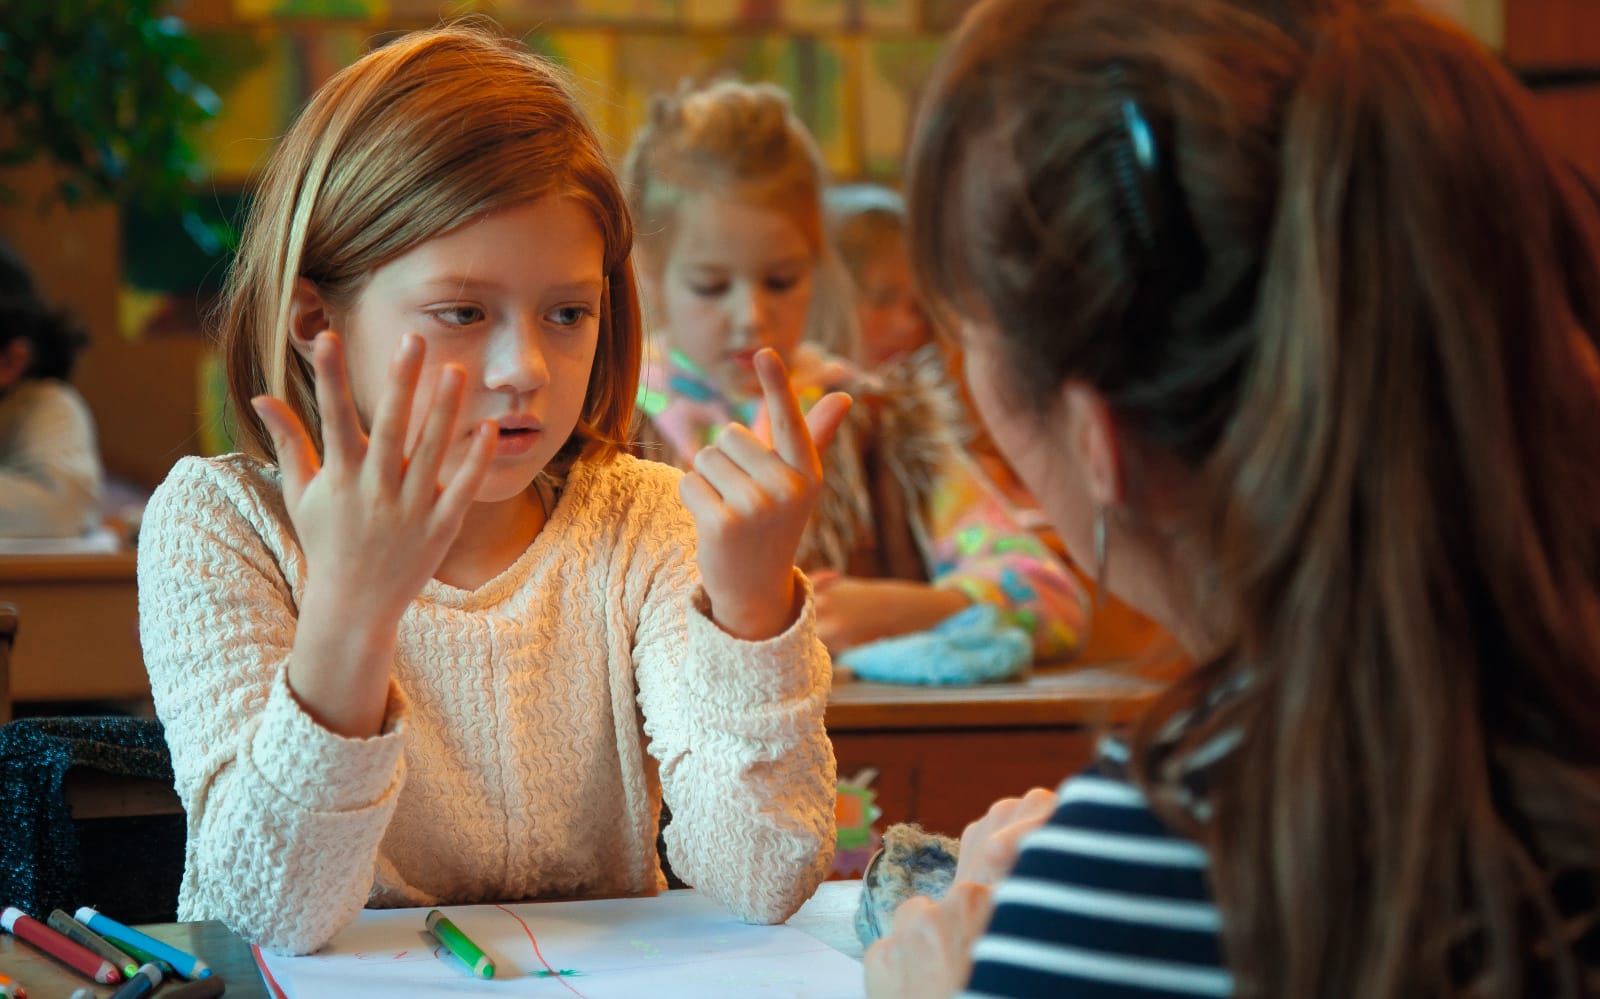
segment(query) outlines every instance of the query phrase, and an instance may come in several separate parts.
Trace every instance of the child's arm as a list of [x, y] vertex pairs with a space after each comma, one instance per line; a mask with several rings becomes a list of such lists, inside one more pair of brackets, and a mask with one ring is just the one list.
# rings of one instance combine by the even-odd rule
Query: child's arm
[[286, 682], [306, 568], [270, 478], [236, 459], [181, 461], [153, 497], [146, 511], [139, 546], [140, 632], [153, 695], [171, 752], [176, 786], [186, 810], [187, 845], [180, 915], [186, 919], [218, 918], [253, 942], [279, 952], [304, 953], [321, 945], [360, 912], [372, 887], [375, 857], [391, 819], [403, 777], [403, 698], [390, 686], [383, 734], [371, 739], [345, 739], [323, 728], [301, 708]]
[[[407, 425], [422, 363], [421, 338], [406, 337], [367, 438], [352, 403], [337, 337], [323, 333], [313, 352], [324, 454], [320, 464], [305, 428], [283, 402], [254, 400], [282, 461], [282, 505], [294, 531], [276, 560], [260, 551], [263, 532], [274, 533], [257, 497], [230, 502], [213, 488], [179, 479], [154, 508], [153, 537], [141, 540], [141, 620], [148, 668], [190, 821], [183, 912], [217, 918], [270, 949], [300, 952], [320, 946], [359, 911], [371, 889], [376, 856], [400, 783], [400, 749], [393, 728], [399, 695], [391, 674], [400, 617], [441, 561], [485, 472], [494, 434], [480, 431], [448, 485], [439, 486], [439, 472], [460, 406], [461, 370], [445, 367], [415, 446], [407, 448]], [[305, 581], [299, 589], [288, 586], [290, 563]]]
[[730, 425], [714, 445], [702, 449], [678, 487], [697, 534], [700, 587], [692, 608], [683, 606], [694, 591], [686, 557], [676, 571], [666, 570], [642, 617], [635, 650], [638, 694], [672, 820], [665, 833], [670, 859], [679, 875], [750, 921], [773, 922], [788, 918], [811, 893], [826, 872], [834, 841], [835, 766], [823, 723], [831, 667], [815, 632], [805, 578], [794, 568], [794, 557], [821, 484], [817, 440], [825, 447], [848, 409], [848, 396], [834, 395], [819, 401], [806, 419], [775, 351], [758, 354], [756, 363], [772, 418], [770, 447], [743, 426]]
[[786, 919], [809, 897], [829, 870], [834, 843], [835, 765], [823, 720], [830, 683], [830, 661], [815, 634], [803, 578], [797, 580], [803, 610], [788, 631], [762, 642], [736, 640], [712, 621], [694, 566], [693, 527], [687, 512], [669, 496], [649, 518], [670, 541], [652, 572], [631, 579], [643, 594], [627, 602], [641, 608], [634, 644], [635, 680], [650, 754], [656, 758], [664, 799], [673, 816], [665, 832], [668, 857], [675, 873], [749, 922], [772, 923]]
[[831, 653], [838, 654], [871, 641], [926, 630], [971, 605], [972, 599], [960, 590], [933, 586], [917, 580], [877, 579], [846, 576], [830, 570], [820, 570], [809, 574], [814, 590], [820, 636]]

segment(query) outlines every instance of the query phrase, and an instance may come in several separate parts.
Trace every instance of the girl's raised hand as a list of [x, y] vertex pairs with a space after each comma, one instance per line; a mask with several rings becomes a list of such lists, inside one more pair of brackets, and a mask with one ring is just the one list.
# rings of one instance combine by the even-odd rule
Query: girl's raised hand
[[330, 331], [317, 336], [312, 349], [317, 401], [321, 419], [323, 454], [320, 463], [306, 428], [284, 402], [267, 396], [251, 400], [276, 445], [286, 502], [308, 564], [309, 575], [318, 581], [343, 584], [346, 607], [356, 604], [396, 620], [441, 563], [489, 466], [495, 437], [493, 423], [478, 427], [471, 450], [447, 486], [438, 478], [462, 402], [465, 375], [457, 365], [446, 366], [439, 377], [424, 426], [408, 455], [406, 445], [411, 410], [426, 350], [420, 336], [406, 334], [391, 366], [390, 378], [373, 420], [371, 438], [364, 433], [351, 395], [341, 340]]
[[831, 392], [803, 414], [778, 353], [767, 348], [756, 355], [755, 362], [769, 416], [771, 446], [742, 424], [728, 424], [714, 443], [695, 454], [694, 467], [680, 482], [680, 495], [696, 522], [702, 580], [717, 623], [730, 634], [753, 641], [773, 637], [788, 628], [797, 614], [794, 559], [823, 481], [819, 451], [827, 446], [852, 404], [849, 395]]
[[465, 373], [455, 364], [443, 368], [417, 441], [407, 452], [408, 424], [425, 353], [421, 337], [404, 336], [368, 436], [363, 431], [351, 394], [341, 343], [335, 334], [322, 333], [313, 344], [312, 355], [324, 453], [320, 462], [305, 426], [283, 401], [259, 396], [251, 402], [273, 440], [282, 473], [285, 501], [308, 566], [289, 671], [289, 683], [305, 708], [325, 726], [350, 737], [376, 734], [383, 719], [397, 628], [404, 611], [441, 564], [488, 469], [497, 433], [492, 422], [479, 425], [468, 453], [446, 485], [439, 478], [463, 398]]

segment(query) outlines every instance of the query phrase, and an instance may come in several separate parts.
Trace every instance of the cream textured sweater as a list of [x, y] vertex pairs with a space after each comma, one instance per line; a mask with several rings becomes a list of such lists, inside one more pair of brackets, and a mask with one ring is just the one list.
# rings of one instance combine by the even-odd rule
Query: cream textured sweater
[[653, 892], [665, 886], [654, 844], [662, 795], [673, 813], [665, 839], [674, 871], [751, 922], [783, 921], [810, 896], [830, 865], [834, 838], [835, 761], [822, 723], [831, 666], [815, 633], [810, 601], [791, 630], [764, 643], [736, 641], [710, 621], [695, 566], [693, 522], [676, 496], [676, 470], [627, 457], [576, 464], [545, 529], [511, 567], [473, 592], [432, 580], [402, 617], [385, 731], [374, 739], [348, 740], [322, 728], [299, 707], [285, 680], [306, 573], [273, 466], [237, 455], [180, 461], [149, 503], [138, 548], [141, 634], [158, 713], [164, 724], [189, 828], [179, 918], [218, 919], [270, 950], [299, 954], [319, 948], [366, 906], [417, 906], [531, 898]]

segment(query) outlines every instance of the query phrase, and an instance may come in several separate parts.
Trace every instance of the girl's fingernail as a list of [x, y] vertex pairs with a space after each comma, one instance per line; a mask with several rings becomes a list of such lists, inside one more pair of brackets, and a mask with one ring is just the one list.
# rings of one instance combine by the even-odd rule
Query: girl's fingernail
[[408, 359], [414, 358], [422, 352], [422, 340], [420, 336], [414, 333], [406, 333], [402, 339], [401, 348], [402, 356]]

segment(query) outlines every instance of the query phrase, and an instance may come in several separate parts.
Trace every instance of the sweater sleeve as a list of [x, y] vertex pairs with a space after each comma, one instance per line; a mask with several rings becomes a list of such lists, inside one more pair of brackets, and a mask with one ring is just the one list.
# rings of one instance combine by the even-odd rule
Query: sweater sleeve
[[67, 383], [43, 381], [24, 384], [14, 391], [25, 394], [15, 404], [25, 407], [12, 431], [12, 442], [0, 463], [0, 535], [15, 537], [73, 537], [95, 525], [103, 488], [103, 478], [92, 417], [82, 397]]
[[1072, 653], [1081, 643], [1088, 601], [1076, 577], [1035, 533], [1022, 526], [1011, 506], [965, 453], [955, 453], [943, 464], [925, 505], [926, 517], [921, 538], [933, 585], [959, 590], [975, 601], [997, 604], [1009, 613], [1013, 621], [1032, 633], [1037, 658], [1058, 658]]
[[258, 483], [254, 489], [221, 462], [184, 459], [151, 498], [140, 539], [138, 565], [141, 637], [155, 702], [171, 750], [177, 789], [187, 812], [187, 842], [180, 919], [220, 919], [247, 939], [276, 952], [306, 953], [324, 944], [359, 913], [371, 891], [378, 848], [393, 813], [403, 777], [405, 700], [393, 684], [383, 734], [366, 740], [345, 739], [321, 727], [299, 705], [287, 684], [287, 667], [296, 631], [296, 604], [290, 582], [303, 566], [276, 493]]
[[834, 843], [835, 760], [823, 723], [832, 665], [815, 631], [809, 585], [796, 573], [805, 595], [804, 609], [789, 630], [764, 642], [738, 641], [713, 622], [693, 561], [693, 522], [675, 496], [665, 497], [656, 516], [662, 547], [652, 571], [635, 643], [635, 672], [644, 725], [672, 817], [664, 835], [673, 871], [750, 923], [785, 921], [813, 893], [831, 865]]

